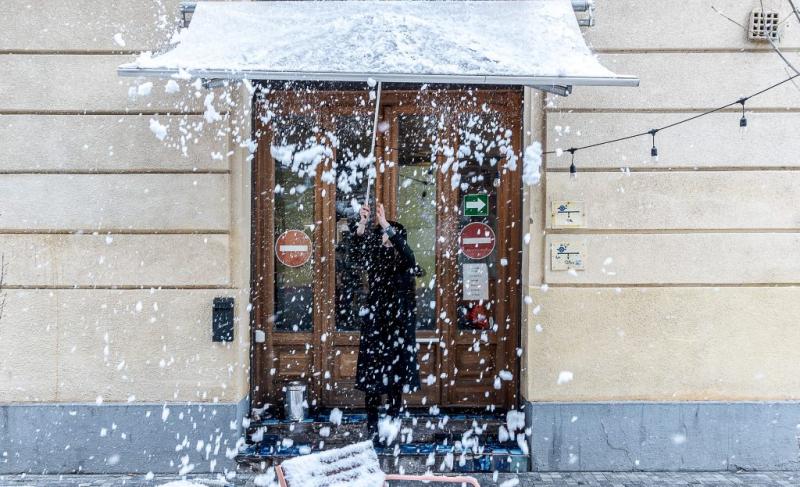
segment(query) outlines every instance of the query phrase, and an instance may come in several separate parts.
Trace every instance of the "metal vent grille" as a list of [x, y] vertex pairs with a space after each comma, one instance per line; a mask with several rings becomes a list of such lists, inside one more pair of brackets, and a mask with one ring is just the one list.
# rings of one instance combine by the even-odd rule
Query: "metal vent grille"
[[769, 40], [778, 41], [780, 37], [780, 26], [779, 13], [776, 11], [764, 11], [758, 9], [751, 11], [748, 33], [748, 39], [759, 41], [767, 41]]

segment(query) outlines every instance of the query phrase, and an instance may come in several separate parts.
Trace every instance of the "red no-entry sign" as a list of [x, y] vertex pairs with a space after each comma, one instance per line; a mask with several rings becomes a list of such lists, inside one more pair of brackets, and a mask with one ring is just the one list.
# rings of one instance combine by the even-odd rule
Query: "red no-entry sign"
[[289, 267], [299, 267], [307, 263], [310, 258], [312, 249], [312, 244], [311, 240], [305, 232], [298, 230], [287, 230], [278, 237], [275, 244], [275, 248], [276, 256], [281, 263]]
[[475, 222], [465, 225], [460, 234], [460, 247], [465, 256], [473, 260], [482, 259], [490, 255], [494, 249], [496, 240], [494, 232], [491, 227], [483, 223]]

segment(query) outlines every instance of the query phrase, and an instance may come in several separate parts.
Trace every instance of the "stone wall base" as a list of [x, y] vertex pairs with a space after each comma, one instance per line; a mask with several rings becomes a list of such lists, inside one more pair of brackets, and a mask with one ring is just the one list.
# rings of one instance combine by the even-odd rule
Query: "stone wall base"
[[535, 403], [527, 402], [526, 412], [532, 431], [531, 441], [532, 467], [534, 471], [691, 471], [800, 470], [800, 402], [673, 402]]
[[0, 405], [0, 474], [26, 473], [37, 474], [80, 473], [195, 473], [220, 472], [236, 468], [233, 459], [237, 442], [242, 436], [242, 419], [248, 411], [248, 398], [235, 403], [113, 404], [20, 404]]

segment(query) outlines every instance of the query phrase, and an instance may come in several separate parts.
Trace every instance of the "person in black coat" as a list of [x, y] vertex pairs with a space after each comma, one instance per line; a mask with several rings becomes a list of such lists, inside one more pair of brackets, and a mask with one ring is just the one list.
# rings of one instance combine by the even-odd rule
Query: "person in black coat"
[[419, 368], [416, 357], [416, 263], [414, 254], [408, 244], [406, 231], [400, 223], [386, 221], [383, 205], [379, 204], [376, 211], [376, 225], [370, 229], [370, 209], [365, 205], [360, 211], [360, 218], [354, 235], [356, 255], [368, 275], [369, 292], [367, 304], [361, 311], [363, 318], [357, 365], [356, 388], [364, 392], [370, 435], [376, 434], [382, 394], [387, 394], [389, 401], [388, 416], [398, 417], [402, 408], [402, 393], [417, 391], [420, 387]]

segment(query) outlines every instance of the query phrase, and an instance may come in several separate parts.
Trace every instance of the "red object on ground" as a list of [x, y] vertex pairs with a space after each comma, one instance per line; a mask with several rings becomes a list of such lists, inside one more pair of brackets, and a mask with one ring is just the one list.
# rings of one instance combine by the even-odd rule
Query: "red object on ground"
[[490, 255], [494, 249], [496, 239], [495, 234], [491, 227], [483, 223], [474, 222], [465, 226], [461, 231], [459, 241], [460, 247], [465, 256], [474, 260], [482, 259]]
[[298, 230], [287, 230], [278, 237], [275, 244], [275, 250], [276, 256], [281, 263], [289, 267], [299, 267], [307, 263], [310, 258], [312, 250], [312, 244], [311, 240], [305, 232]]

